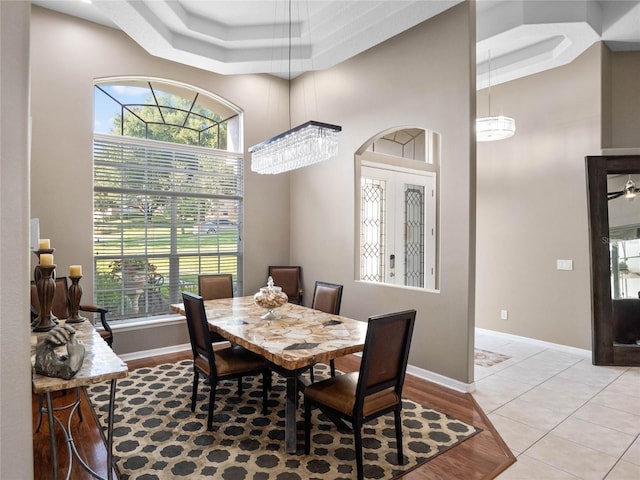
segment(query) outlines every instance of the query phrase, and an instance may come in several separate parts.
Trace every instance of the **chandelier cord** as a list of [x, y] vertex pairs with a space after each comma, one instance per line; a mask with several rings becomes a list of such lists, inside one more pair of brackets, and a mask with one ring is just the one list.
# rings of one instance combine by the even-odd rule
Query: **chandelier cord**
[[488, 89], [488, 105], [489, 109], [488, 112], [488, 116], [491, 117], [491, 50], [489, 50], [488, 53], [488, 80], [489, 84]]
[[288, 54], [288, 107], [289, 129], [293, 128], [292, 127], [291, 100], [291, 67], [292, 45], [292, 5], [291, 0], [289, 0], [288, 4], [289, 10], [289, 23], [288, 27], [289, 31]]
[[[251, 155], [251, 171], [262, 174], [278, 174], [328, 160], [337, 156], [339, 135], [342, 130], [340, 126], [311, 120], [292, 129], [292, 104], [291, 100], [293, 24], [292, 11], [292, 1], [288, 0], [288, 29], [289, 33], [288, 46], [288, 108], [289, 130], [264, 141], [249, 148]], [[302, 86], [302, 99], [306, 100], [303, 81]], [[305, 70], [302, 64], [300, 70]], [[300, 57], [304, 57], [301, 52]]]

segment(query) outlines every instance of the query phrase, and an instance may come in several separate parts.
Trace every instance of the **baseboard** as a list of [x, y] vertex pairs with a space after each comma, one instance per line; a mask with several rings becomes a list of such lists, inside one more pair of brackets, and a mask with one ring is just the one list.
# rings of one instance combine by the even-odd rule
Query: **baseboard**
[[475, 329], [476, 333], [483, 333], [485, 334], [503, 338], [509, 340], [521, 342], [541, 347], [548, 348], [573, 354], [582, 356], [586, 358], [592, 358], [592, 351], [555, 343], [540, 340], [497, 331], [490, 330], [477, 327]]
[[151, 327], [158, 327], [174, 325], [186, 325], [185, 317], [178, 315], [169, 315], [153, 318], [139, 318], [127, 320], [121, 320], [110, 323], [113, 332], [116, 333], [147, 329]]
[[407, 373], [411, 374], [417, 377], [436, 384], [464, 393], [473, 393], [475, 390], [475, 383], [465, 383], [440, 374], [411, 365], [407, 365]]
[[132, 360], [137, 360], [143, 358], [169, 354], [177, 353], [191, 350], [191, 345], [187, 343], [188, 344], [175, 345], [154, 349], [132, 352], [124, 354], [118, 354], [119, 358], [126, 362]]
[[[132, 360], [137, 360], [142, 358], [146, 358], [163, 355], [186, 352], [191, 352], [191, 344], [182, 344], [180, 345], [176, 345], [154, 349], [132, 352], [125, 354], [118, 354], [119, 358], [126, 362]], [[214, 343], [212, 347], [216, 350], [229, 347], [229, 342], [223, 341]]]

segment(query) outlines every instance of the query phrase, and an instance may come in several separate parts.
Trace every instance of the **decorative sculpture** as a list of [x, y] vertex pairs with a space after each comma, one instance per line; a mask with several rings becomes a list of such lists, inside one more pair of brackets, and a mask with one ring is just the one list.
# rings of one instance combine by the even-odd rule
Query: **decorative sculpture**
[[[84, 359], [85, 351], [85, 347], [75, 336], [76, 332], [74, 328], [68, 325], [57, 325], [48, 334], [39, 340], [36, 346], [35, 365], [35, 370], [37, 374], [53, 377], [58, 377], [67, 380], [71, 379], [80, 369]], [[58, 355], [55, 351], [56, 348], [66, 345], [67, 355]]]

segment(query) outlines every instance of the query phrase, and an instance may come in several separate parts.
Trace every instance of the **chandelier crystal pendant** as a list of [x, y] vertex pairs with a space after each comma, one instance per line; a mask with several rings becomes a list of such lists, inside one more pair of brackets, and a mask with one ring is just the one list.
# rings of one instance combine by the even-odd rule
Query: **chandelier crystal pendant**
[[481, 142], [501, 140], [513, 136], [515, 132], [515, 119], [505, 116], [491, 116], [491, 54], [489, 50], [488, 77], [489, 85], [488, 89], [489, 117], [476, 118], [476, 141]]
[[249, 148], [249, 151], [252, 155], [252, 171], [262, 174], [277, 174], [314, 164], [335, 157], [338, 152], [338, 146], [339, 134], [342, 130], [340, 126], [322, 123], [315, 121], [310, 121], [306, 123]]
[[[260, 174], [278, 174], [328, 160], [337, 156], [339, 136], [342, 129], [340, 126], [318, 122], [312, 120], [273, 137], [249, 148], [251, 155], [251, 170]], [[289, 54], [288, 62], [289, 76], [289, 125], [291, 126], [291, 24], [291, 0], [289, 0], [289, 42], [288, 46]]]

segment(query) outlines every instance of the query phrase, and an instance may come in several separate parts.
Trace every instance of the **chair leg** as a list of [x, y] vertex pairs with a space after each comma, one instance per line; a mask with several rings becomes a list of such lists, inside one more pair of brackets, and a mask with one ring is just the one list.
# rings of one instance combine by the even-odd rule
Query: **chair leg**
[[396, 435], [397, 449], [398, 465], [403, 465], [404, 463], [403, 453], [402, 434], [402, 429], [401, 412], [400, 403], [398, 407], [394, 412], [395, 425]]
[[242, 377], [240, 376], [237, 378], [238, 386], [237, 392], [238, 396], [241, 396], [243, 392]]
[[361, 434], [362, 428], [362, 422], [358, 419], [354, 419], [353, 426], [355, 441], [355, 451], [357, 474], [357, 480], [363, 480], [363, 457], [362, 438]]
[[313, 364], [310, 368], [309, 372], [310, 378], [311, 383], [314, 383], [314, 367]]
[[194, 412], [195, 410], [197, 392], [198, 386], [199, 374], [198, 370], [194, 370], [194, 376], [192, 390], [191, 407], [191, 411]]
[[213, 423], [213, 415], [215, 399], [216, 389], [216, 382], [211, 378], [211, 388], [208, 409], [207, 430], [211, 431]]
[[330, 367], [331, 377], [335, 377], [336, 372], [335, 367], [335, 362], [332, 358], [330, 361]]
[[306, 397], [304, 401], [305, 407], [304, 419], [305, 427], [305, 454], [309, 455], [310, 451], [310, 440], [311, 434], [310, 436], [311, 426], [311, 407], [312, 409], [311, 403]]

